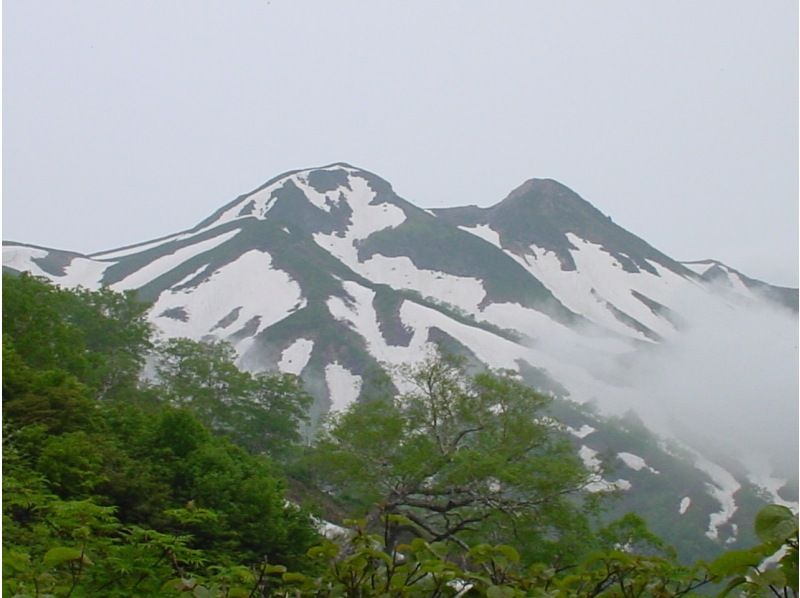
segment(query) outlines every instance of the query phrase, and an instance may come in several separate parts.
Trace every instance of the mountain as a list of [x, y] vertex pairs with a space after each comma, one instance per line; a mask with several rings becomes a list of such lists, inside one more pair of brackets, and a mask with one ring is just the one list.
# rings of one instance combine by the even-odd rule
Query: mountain
[[[534, 387], [560, 398], [553, 409], [570, 426], [587, 467], [594, 468], [602, 456], [624, 476], [610, 483], [624, 495], [623, 506], [647, 499], [660, 505], [658, 530], [675, 536], [675, 520], [683, 518], [684, 545], [741, 541], [736, 527], [766, 498], [782, 500], [776, 491], [791, 492], [791, 486], [761, 470], [759, 479], [719, 445], [700, 454], [687, 452], [687, 444], [666, 446], [646, 437], [627, 413], [642, 406], [642, 395], [629, 374], [648, 355], [655, 359], [710, 312], [742, 317], [766, 305], [797, 320], [797, 289], [774, 288], [714, 261], [678, 263], [617, 224], [567, 187], [548, 179], [530, 179], [494, 206], [425, 210], [398, 196], [386, 180], [345, 163], [285, 173], [228, 203], [192, 228], [160, 239], [89, 255], [11, 242], [3, 243], [3, 270], [44, 276], [60, 285], [135, 291], [152, 305], [149, 318], [162, 336], [227, 340], [237, 350], [240, 366], [251, 371], [281, 371], [299, 374], [316, 400], [313, 419], [375, 392], [382, 371], [398, 389], [402, 384], [392, 366], [417, 361], [435, 343], [468, 357], [473, 364], [513, 370]], [[643, 419], [666, 436], [678, 437], [666, 424], [669, 406]]]

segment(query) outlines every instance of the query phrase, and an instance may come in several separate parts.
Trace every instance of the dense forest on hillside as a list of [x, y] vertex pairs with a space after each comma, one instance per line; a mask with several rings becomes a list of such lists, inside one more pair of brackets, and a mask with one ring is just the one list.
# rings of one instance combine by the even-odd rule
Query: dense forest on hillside
[[777, 504], [762, 509], [754, 523], [759, 544], [747, 550], [729, 551], [710, 563], [680, 564], [672, 550], [634, 513], [610, 522], [602, 516], [608, 496], [586, 490], [592, 480], [556, 419], [547, 410], [549, 400], [502, 371], [468, 374], [458, 358], [438, 354], [402, 370], [408, 391], [395, 398], [376, 381], [371, 397], [329, 418], [310, 445], [302, 439], [311, 400], [298, 377], [287, 374], [253, 374], [237, 369], [233, 350], [226, 343], [156, 338], [145, 318], [147, 308], [130, 293], [67, 291], [28, 275], [3, 278], [3, 593], [11, 596], [437, 596], [680, 596], [702, 591], [784, 596], [797, 595], [797, 517]]

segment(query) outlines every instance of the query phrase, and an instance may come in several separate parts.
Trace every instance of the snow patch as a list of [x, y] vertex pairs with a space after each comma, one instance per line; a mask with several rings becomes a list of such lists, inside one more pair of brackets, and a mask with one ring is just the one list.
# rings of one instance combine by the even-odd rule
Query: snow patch
[[386, 284], [393, 288], [414, 290], [425, 296], [453, 305], [472, 313], [477, 311], [486, 294], [482, 281], [476, 278], [457, 276], [437, 271], [417, 268], [407, 256], [391, 257], [376, 254], [363, 263], [350, 265], [358, 273], [375, 282]]
[[567, 238], [577, 249], [569, 250], [576, 266], [575, 271], [565, 271], [555, 253], [534, 245], [530, 246], [528, 254], [519, 255], [507, 250], [507, 254], [518, 262], [546, 286], [566, 307], [607, 328], [641, 340], [650, 340], [640, 332], [619, 321], [608, 307], [606, 301], [662, 336], [674, 335], [675, 331], [671, 323], [653, 312], [630, 292], [635, 291], [663, 305], [669, 305], [676, 296], [694, 292], [703, 292], [699, 285], [653, 262], [648, 262], [658, 272], [657, 276], [643, 270], [637, 273], [626, 272], [617, 260], [600, 245], [589, 242], [572, 233], [567, 233]]
[[[326, 304], [334, 318], [348, 323], [353, 330], [363, 337], [368, 350], [378, 361], [394, 365], [416, 362], [433, 347], [428, 341], [429, 330], [435, 327], [445, 332], [474, 351], [479, 358], [491, 367], [518, 370], [517, 360], [522, 359], [545, 368], [558, 365], [558, 361], [550, 359], [545, 355], [497, 336], [490, 332], [460, 323], [437, 311], [408, 300], [401, 304], [399, 312], [400, 321], [413, 333], [407, 347], [389, 345], [381, 333], [376, 312], [372, 304], [375, 294], [372, 290], [351, 281], [343, 281], [343, 288], [351, 297], [353, 301], [345, 301], [338, 297], [331, 297]], [[392, 378], [396, 385], [403, 382], [398, 375]], [[573, 373], [577, 377], [581, 373], [576, 369]]]
[[317, 531], [325, 538], [333, 541], [346, 539], [352, 536], [353, 531], [325, 520], [322, 520], [312, 516], [312, 519], [316, 525]]
[[788, 480], [773, 475], [771, 469], [763, 458], [758, 462], [754, 462], [748, 463], [748, 481], [761, 490], [768, 498], [771, 503], [784, 506], [796, 513], [800, 507], [797, 502], [787, 501], [780, 496], [779, 491], [786, 485]]
[[120, 291], [131, 289], [137, 289], [141, 287], [186, 261], [194, 257], [217, 247], [239, 234], [239, 229], [234, 229], [208, 239], [185, 246], [171, 253], [158, 258], [147, 264], [122, 280], [110, 285], [113, 290]]
[[113, 250], [92, 254], [91, 257], [104, 260], [115, 259], [143, 252], [149, 249], [168, 243], [186, 238], [191, 235], [183, 233], [152, 241], [139, 244], [117, 250]]
[[632, 488], [631, 484], [628, 480], [618, 479], [613, 482], [610, 482], [601, 477], [602, 465], [601, 460], [597, 458], [598, 452], [583, 444], [578, 453], [585, 467], [592, 475], [589, 482], [586, 486], [586, 490], [590, 492], [607, 492], [620, 490], [624, 491]]
[[293, 182], [298, 186], [312, 205], [323, 211], [330, 212], [332, 207], [338, 205], [342, 198], [342, 193], [348, 190], [343, 187], [337, 187], [336, 189], [324, 192], [320, 192], [310, 185], [308, 183], [307, 177], [303, 174], [298, 174], [292, 177]]
[[626, 466], [636, 471], [646, 469], [655, 474], [659, 474], [659, 471], [647, 465], [644, 459], [636, 455], [625, 452], [617, 453], [618, 458], [624, 462]]
[[695, 456], [695, 466], [709, 476], [713, 482], [707, 484], [711, 496], [718, 500], [721, 506], [721, 510], [709, 515], [709, 525], [706, 536], [714, 540], [719, 538], [719, 527], [728, 522], [738, 508], [734, 499], [734, 495], [741, 487], [732, 474], [718, 465], [699, 455]]
[[[275, 200], [273, 193], [284, 186], [290, 178], [286, 177], [279, 180], [264, 188], [244, 197], [224, 212], [210, 225], [202, 229], [194, 234], [198, 234], [204, 231], [224, 223], [245, 218], [255, 218], [263, 221], [270, 209], [274, 206]], [[251, 204], [252, 206], [245, 215], [240, 215], [243, 209]]]
[[3, 266], [11, 268], [20, 271], [29, 272], [33, 275], [51, 278], [51, 276], [40, 268], [32, 259], [37, 259], [46, 258], [49, 252], [42, 249], [23, 246], [8, 246], [3, 246]]
[[206, 265], [202, 265], [195, 270], [195, 271], [183, 278], [179, 281], [173, 285], [173, 288], [181, 286], [187, 283], [203, 271], [207, 267]]
[[329, 393], [331, 403], [330, 412], [336, 412], [343, 411], [351, 404], [356, 401], [361, 389], [362, 381], [361, 377], [352, 373], [337, 362], [326, 365], [325, 372], [325, 378]]
[[697, 274], [702, 275], [714, 265], [713, 263], [699, 263], [681, 262], [681, 265], [691, 270]]
[[575, 436], [580, 439], [584, 438], [596, 430], [591, 426], [584, 424], [577, 430], [569, 426], [566, 426], [566, 430], [571, 434]]
[[60, 277], [51, 277], [52, 280], [58, 284], [69, 288], [80, 286], [94, 291], [100, 288], [103, 275], [107, 268], [113, 264], [113, 262], [103, 262], [94, 260], [89, 258], [78, 257], [73, 259], [65, 269], [65, 274]]
[[314, 344], [313, 340], [303, 338], [299, 338], [283, 351], [277, 367], [283, 372], [299, 375], [305, 367], [310, 359]]
[[458, 228], [464, 231], [479, 237], [488, 242], [502, 249], [500, 241], [500, 235], [488, 225], [483, 224], [472, 227], [460, 226]]
[[48, 250], [24, 246], [8, 245], [3, 247], [3, 266], [26, 272], [36, 276], [42, 276], [65, 288], [74, 288], [80, 286], [90, 290], [96, 290], [100, 288], [103, 275], [106, 269], [115, 262], [104, 262], [85, 257], [77, 256], [71, 259], [64, 269], [64, 274], [60, 276], [51, 274], [43, 270], [34, 260], [46, 258], [49, 254]]
[[[368, 181], [360, 177], [349, 177], [350, 190], [341, 188], [334, 193], [338, 194], [343, 193], [348, 204], [352, 210], [351, 221], [347, 228], [343, 231], [330, 234], [315, 234], [313, 238], [316, 243], [344, 262], [350, 267], [359, 264], [357, 252], [356, 242], [366, 238], [377, 231], [396, 227], [406, 220], [406, 216], [402, 209], [389, 203], [383, 203], [375, 205], [371, 203], [376, 195], [369, 185]], [[313, 202], [314, 194], [321, 195], [309, 186], [302, 186], [309, 200]]]
[[679, 514], [682, 515], [686, 513], [691, 504], [691, 498], [687, 496], [688, 497], [683, 497], [680, 503], [679, 508]]
[[[227, 327], [226, 331], [236, 329], [258, 317], [258, 325], [251, 337], [305, 305], [299, 285], [284, 271], [273, 268], [270, 254], [253, 249], [243, 254], [236, 260], [217, 269], [208, 279], [193, 289], [183, 290], [169, 289], [161, 293], [150, 312], [150, 319], [166, 337], [185, 337], [198, 340], [209, 334], [223, 339], [224, 331], [209, 331], [215, 324], [231, 313], [233, 306], [241, 306], [236, 322]], [[188, 316], [186, 322], [156, 315], [177, 307], [182, 307]], [[236, 347], [238, 354], [243, 354], [243, 347]], [[231, 289], [235, 289], [235, 296], [231, 297]]]

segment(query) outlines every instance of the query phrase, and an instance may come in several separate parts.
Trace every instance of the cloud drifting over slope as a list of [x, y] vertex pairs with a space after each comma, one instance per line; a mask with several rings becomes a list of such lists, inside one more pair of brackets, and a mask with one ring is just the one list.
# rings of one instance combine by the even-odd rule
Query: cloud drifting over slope
[[687, 315], [686, 329], [679, 335], [648, 351], [637, 352], [623, 377], [635, 391], [638, 414], [656, 430], [678, 438], [708, 454], [734, 458], [745, 463], [754, 463], [765, 457], [782, 475], [795, 475], [797, 469], [798, 408], [798, 320], [794, 313], [765, 301], [742, 303], [733, 301], [724, 309], [695, 301], [680, 312]]

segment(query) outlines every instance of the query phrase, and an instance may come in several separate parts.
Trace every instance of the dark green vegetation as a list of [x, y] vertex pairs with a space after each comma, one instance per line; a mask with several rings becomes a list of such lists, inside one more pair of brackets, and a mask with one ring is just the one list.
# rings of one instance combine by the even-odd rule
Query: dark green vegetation
[[[311, 400], [296, 378], [288, 375], [251, 375], [236, 368], [228, 345], [178, 339], [156, 344], [144, 319], [145, 308], [129, 294], [60, 290], [32, 277], [3, 277], [3, 593], [9, 596], [500, 596], [681, 596], [714, 581], [750, 595], [794, 595], [797, 590], [797, 518], [784, 507], [768, 506], [755, 518], [756, 548], [727, 552], [711, 564], [678, 565], [671, 550], [632, 513], [610, 521], [602, 516], [603, 496], [585, 493], [586, 473], [557, 422], [545, 414], [549, 400], [502, 373], [467, 375], [459, 361], [438, 356], [405, 372], [414, 390], [393, 399], [386, 381], [374, 383], [366, 400], [330, 420], [314, 446], [302, 446], [299, 432]], [[336, 542], [321, 538], [304, 500], [310, 497], [327, 513], [355, 518]], [[758, 568], [760, 562], [783, 547], [788, 548], [773, 569]]]
[[[3, 501], [4, 592], [8, 595], [142, 596], [159, 595], [165, 582], [187, 576], [199, 580], [211, 577], [219, 584], [234, 584], [250, 573], [240, 565], [270, 562], [307, 570], [307, 551], [319, 538], [308, 512], [285, 501], [285, 484], [277, 459], [286, 459], [299, 438], [297, 427], [310, 400], [293, 376], [251, 376], [234, 368], [227, 347], [175, 340], [153, 350], [143, 306], [130, 295], [63, 291], [28, 276], [5, 277], [3, 291]], [[148, 385], [139, 381], [147, 356], [153, 354], [161, 381]]]

